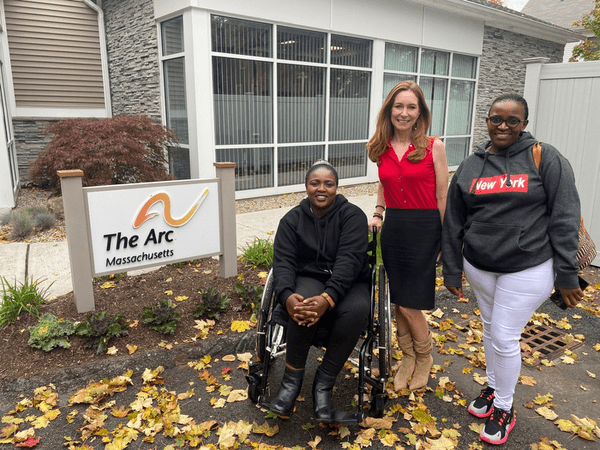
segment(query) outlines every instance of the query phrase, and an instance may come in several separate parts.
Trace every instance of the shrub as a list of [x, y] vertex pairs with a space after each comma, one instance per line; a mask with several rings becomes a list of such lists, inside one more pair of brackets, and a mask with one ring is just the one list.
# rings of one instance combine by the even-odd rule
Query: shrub
[[12, 286], [4, 277], [0, 277], [0, 281], [2, 285], [2, 301], [0, 307], [0, 327], [16, 321], [23, 312], [27, 312], [38, 318], [39, 312], [45, 301], [45, 297], [50, 286], [43, 289], [39, 287], [39, 281], [33, 281], [33, 278], [26, 278], [25, 282], [18, 285]]
[[30, 337], [28, 343], [29, 347], [40, 349], [47, 352], [51, 351], [54, 347], [70, 348], [70, 344], [66, 337], [75, 332], [75, 325], [67, 320], [59, 320], [52, 314], [47, 313], [41, 316], [37, 325], [29, 327]]
[[200, 289], [199, 291], [202, 295], [202, 299], [198, 306], [197, 310], [193, 312], [194, 317], [197, 318], [205, 316], [206, 317], [218, 320], [222, 312], [224, 312], [227, 308], [231, 299], [226, 294], [220, 294], [213, 288], [206, 289]]
[[177, 140], [173, 132], [147, 116], [142, 115], [132, 116], [121, 115], [112, 118], [102, 119], [79, 118], [67, 119], [51, 124], [46, 128], [45, 133], [54, 137], [46, 149], [40, 153], [32, 165], [30, 178], [40, 185], [49, 181], [49, 185], [56, 193], [60, 192], [60, 182], [57, 170], [80, 169], [85, 173], [82, 181], [84, 186], [106, 185], [167, 180], [173, 178], [168, 172], [169, 147], [176, 144]]
[[153, 307], [144, 307], [142, 316], [141, 317], [141, 322], [147, 325], [151, 329], [164, 334], [174, 334], [176, 330], [176, 323], [180, 318], [180, 313], [174, 309], [172, 302], [168, 299], [157, 302]]
[[120, 337], [130, 334], [126, 326], [119, 322], [126, 317], [123, 315], [114, 315], [111, 319], [106, 311], [102, 311], [96, 314], [88, 313], [86, 316], [87, 320], [78, 324], [75, 330], [77, 335], [83, 337], [86, 341], [83, 347], [94, 349], [97, 355], [104, 354], [107, 350], [111, 339]]
[[30, 215], [23, 211], [16, 211], [10, 215], [10, 223], [12, 230], [9, 236], [12, 239], [20, 239], [24, 238], [31, 233], [34, 225], [34, 223]]
[[243, 259], [245, 259], [249, 264], [257, 266], [262, 266], [267, 268], [271, 268], [273, 263], [273, 256], [274, 250], [273, 243], [268, 239], [261, 239], [256, 236], [252, 243], [248, 243], [245, 247], [241, 247]]
[[243, 306], [250, 307], [254, 313], [258, 313], [262, 296], [264, 289], [262, 286], [246, 286], [240, 283], [239, 283], [234, 286], [234, 291], [241, 295], [241, 301]]
[[52, 228], [54, 225], [56, 220], [56, 216], [51, 212], [47, 212], [39, 215], [35, 217], [35, 227], [43, 230]]

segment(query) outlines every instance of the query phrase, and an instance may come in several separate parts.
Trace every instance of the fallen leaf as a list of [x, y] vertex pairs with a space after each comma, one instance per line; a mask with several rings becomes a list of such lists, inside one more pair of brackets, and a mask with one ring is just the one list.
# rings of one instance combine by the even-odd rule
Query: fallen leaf
[[107, 289], [116, 287], [116, 283], [113, 281], [107, 281], [101, 285], [101, 289]]
[[545, 406], [543, 407], [537, 408], [535, 411], [541, 416], [548, 420], [554, 421], [558, 418], [558, 414], [557, 414], [553, 411]]
[[113, 347], [108, 348], [106, 353], [109, 355], [113, 355], [117, 354], [118, 350], [115, 346], [111, 346]]
[[126, 348], [128, 349], [130, 355], [134, 353], [138, 348], [138, 346], [129, 344], [126, 344]]
[[183, 295], [179, 295], [181, 296], [177, 296], [173, 299], [176, 301], [180, 302], [188, 299], [190, 297]]
[[236, 331], [239, 333], [243, 332], [249, 329], [250, 327], [247, 321], [238, 321], [234, 320], [231, 325], [231, 329], [232, 331]]

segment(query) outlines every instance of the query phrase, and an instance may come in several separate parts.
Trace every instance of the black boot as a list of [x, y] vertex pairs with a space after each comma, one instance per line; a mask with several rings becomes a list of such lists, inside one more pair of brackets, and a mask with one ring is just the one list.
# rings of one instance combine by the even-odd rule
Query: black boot
[[331, 400], [332, 390], [334, 386], [336, 377], [324, 374], [319, 366], [316, 372], [313, 383], [313, 405], [315, 418], [322, 423], [332, 423], [334, 412], [331, 407]]
[[290, 368], [286, 365], [281, 387], [270, 403], [269, 410], [279, 415], [288, 417], [292, 414], [295, 402], [300, 392], [302, 384], [304, 372], [304, 369], [296, 370]]

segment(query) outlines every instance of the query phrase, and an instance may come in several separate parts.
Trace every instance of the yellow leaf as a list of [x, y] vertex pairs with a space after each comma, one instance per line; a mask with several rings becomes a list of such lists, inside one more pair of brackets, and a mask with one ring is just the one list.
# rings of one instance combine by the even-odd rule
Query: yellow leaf
[[171, 290], [166, 290], [164, 293], [164, 294], [169, 296], [173, 295], [173, 291]]
[[266, 278], [268, 276], [268, 272], [262, 271], [263, 272], [259, 272], [258, 275], [259, 278]]
[[238, 390], [232, 390], [227, 399], [227, 403], [230, 403], [238, 401], [244, 401], [248, 399], [248, 393], [247, 389], [242, 389]]
[[256, 434], [263, 434], [267, 436], [271, 437], [278, 433], [279, 431], [278, 425], [276, 425], [276, 424], [272, 427], [269, 426], [268, 422], [266, 422], [262, 425], [259, 426], [255, 421], [252, 425], [252, 427], [251, 431]]
[[107, 289], [116, 287], [116, 283], [113, 281], [107, 281], [101, 285], [101, 289]]
[[61, 413], [59, 409], [55, 409], [44, 412], [44, 416], [49, 420], [55, 420]]
[[322, 439], [321, 437], [317, 435], [314, 439], [313, 441], [309, 441], [308, 444], [311, 448], [316, 449], [316, 448], [321, 441]]
[[46, 428], [48, 425], [50, 421], [44, 416], [40, 416], [33, 422], [34, 428], [38, 429], [41, 428]]
[[554, 421], [558, 418], [558, 414], [555, 413], [555, 412], [548, 408], [544, 406], [544, 407], [537, 408], [535, 411], [540, 415], [548, 420]]
[[248, 323], [246, 322], [248, 321], [232, 321], [231, 328], [232, 331], [236, 331], [240, 333], [245, 331], [249, 329], [250, 328]]
[[139, 320], [134, 320], [129, 326], [130, 328], [134, 328], [138, 326], [139, 322]]
[[188, 299], [190, 297], [183, 295], [179, 296], [178, 296], [174, 298], [174, 300], [180, 302]]
[[230, 354], [229, 355], [225, 355], [222, 359], [222, 361], [228, 362], [232, 362], [235, 361], [235, 356]]
[[127, 344], [126, 347], [128, 350], [130, 355], [134, 353], [137, 350], [138, 346], [129, 344]]
[[115, 346], [111, 346], [113, 347], [108, 348], [106, 353], [109, 355], [115, 355], [118, 351], [118, 350]]
[[594, 378], [596, 378], [596, 375], [593, 373], [587, 370], [586, 369], [586, 373], [587, 373], [589, 377]]
[[204, 270], [203, 272], [204, 274], [208, 274], [212, 273], [212, 270]]
[[244, 274], [242, 273], [243, 274], [239, 274], [237, 278], [239, 279], [237, 280], [243, 280], [244, 278]]
[[222, 408], [224, 407], [226, 403], [226, 399], [225, 398], [221, 398], [217, 399], [212, 397], [210, 402], [214, 409], [215, 408]]
[[238, 354], [236, 355], [239, 361], [248, 363], [249, 362], [252, 360], [252, 354], [248, 352], [240, 354]]
[[535, 379], [529, 376], [519, 376], [519, 382], [524, 385], [529, 386], [533, 386], [538, 383], [537, 382]]

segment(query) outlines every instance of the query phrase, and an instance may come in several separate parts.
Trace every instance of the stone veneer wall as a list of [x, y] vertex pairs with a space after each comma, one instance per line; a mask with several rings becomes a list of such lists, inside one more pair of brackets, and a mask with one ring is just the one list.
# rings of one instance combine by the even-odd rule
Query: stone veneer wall
[[475, 116], [474, 145], [478, 145], [489, 139], [485, 120], [491, 103], [498, 95], [509, 92], [516, 92], [522, 95], [524, 90], [526, 66], [523, 60], [527, 58], [546, 57], [550, 59], [550, 63], [562, 62], [564, 45], [530, 37], [491, 27], [485, 25], [482, 54], [480, 62], [479, 79]]
[[146, 114], [161, 123], [161, 104], [157, 30], [154, 18], [153, 0], [104, 0], [103, 2], [112, 106], [112, 112], [113, 116], [124, 114], [130, 115], [137, 114]]
[[44, 134], [44, 130], [46, 126], [57, 121], [57, 119], [43, 119], [13, 118], [12, 121], [14, 134], [15, 146], [17, 153], [17, 160], [20, 182], [21, 185], [25, 185], [30, 182], [29, 177], [30, 166], [41, 152], [46, 149], [53, 136]]

